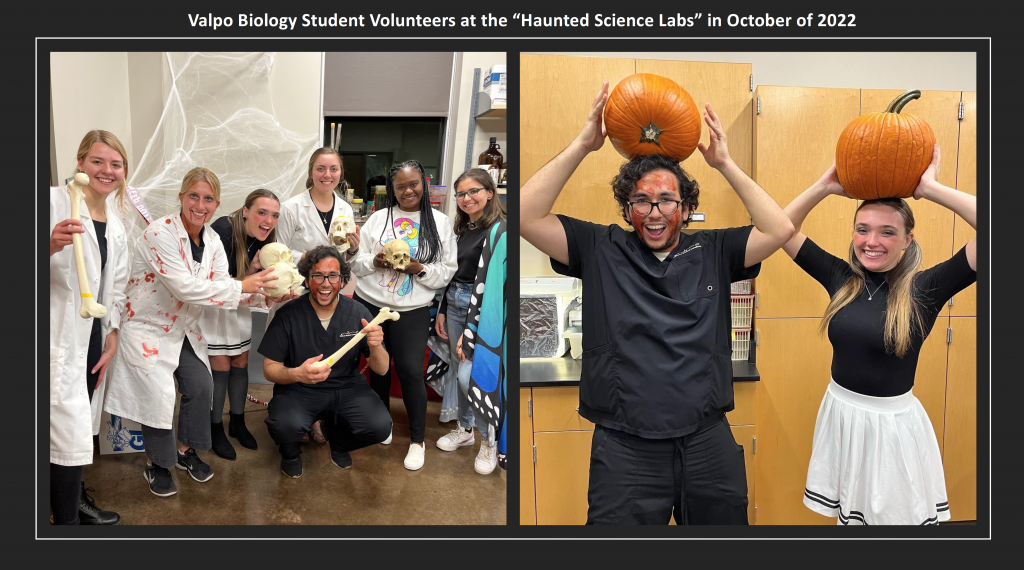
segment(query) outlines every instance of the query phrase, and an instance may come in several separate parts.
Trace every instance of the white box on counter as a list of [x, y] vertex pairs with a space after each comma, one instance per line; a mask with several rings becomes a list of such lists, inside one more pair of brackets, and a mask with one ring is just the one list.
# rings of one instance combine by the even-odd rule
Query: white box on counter
[[484, 78], [482, 91], [488, 94], [491, 100], [492, 104], [507, 104], [507, 76], [505, 64], [496, 64], [491, 67]]

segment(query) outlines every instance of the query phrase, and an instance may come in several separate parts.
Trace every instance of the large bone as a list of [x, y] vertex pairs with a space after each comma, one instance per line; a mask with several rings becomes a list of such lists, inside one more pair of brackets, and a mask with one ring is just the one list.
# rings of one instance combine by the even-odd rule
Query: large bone
[[[73, 233], [72, 237], [74, 254], [77, 271], [81, 297], [80, 316], [84, 318], [100, 318], [106, 315], [107, 311], [104, 306], [95, 301], [90, 289], [85, 265], [81, 233]], [[80, 221], [80, 202], [85, 198], [83, 189], [89, 182], [89, 177], [84, 173], [77, 173], [67, 187], [70, 198], [70, 211], [71, 219]]]
[[[312, 366], [320, 368], [329, 367], [340, 360], [340, 358], [358, 343], [362, 339], [366, 336], [362, 331], [356, 335], [340, 349], [326, 359], [313, 363]], [[365, 328], [378, 325], [387, 320], [399, 320], [400, 316], [398, 312], [385, 307], [380, 309], [379, 313]]]

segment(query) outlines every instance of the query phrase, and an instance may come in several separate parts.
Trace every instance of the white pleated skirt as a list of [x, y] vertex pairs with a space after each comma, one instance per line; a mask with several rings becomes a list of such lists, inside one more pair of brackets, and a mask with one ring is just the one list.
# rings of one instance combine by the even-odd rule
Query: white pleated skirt
[[838, 524], [891, 525], [927, 525], [950, 519], [940, 452], [932, 425], [922, 405], [912, 392], [893, 397], [871, 397], [847, 390], [831, 380], [818, 412], [803, 502], [810, 509], [825, 516], [838, 517]]
[[250, 350], [252, 322], [250, 307], [241, 306], [236, 310], [226, 310], [214, 307], [204, 307], [200, 320], [200, 329], [208, 341], [208, 354], [234, 356]]

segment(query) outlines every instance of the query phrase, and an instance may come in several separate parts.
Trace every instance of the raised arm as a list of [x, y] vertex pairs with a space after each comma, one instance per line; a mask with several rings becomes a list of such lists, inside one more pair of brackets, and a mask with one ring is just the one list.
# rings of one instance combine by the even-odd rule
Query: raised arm
[[609, 84], [606, 80], [594, 101], [582, 130], [570, 145], [535, 173], [520, 190], [520, 235], [545, 254], [564, 264], [569, 264], [567, 239], [561, 223], [550, 211], [564, 185], [589, 153], [599, 150], [603, 146], [607, 133], [603, 123], [603, 113], [609, 92]]
[[793, 224], [796, 234], [782, 247], [791, 259], [795, 258], [807, 237], [799, 231], [808, 213], [825, 198], [830, 195], [838, 195], [853, 199], [845, 191], [838, 181], [835, 162], [824, 174], [821, 178], [797, 197], [783, 211]]
[[[932, 161], [928, 168], [922, 176], [913, 196], [916, 199], [927, 199], [943, 206], [951, 210], [976, 230], [977, 202], [976, 197], [961, 191], [943, 185], [937, 181], [940, 163], [940, 149], [937, 143], [934, 147]], [[976, 237], [966, 245], [966, 252], [969, 265], [973, 270], [977, 271]]]
[[710, 103], [706, 103], [704, 117], [710, 131], [710, 145], [698, 144], [699, 149], [709, 166], [719, 171], [726, 179], [737, 194], [750, 214], [754, 227], [749, 236], [747, 243], [744, 264], [746, 268], [764, 260], [781, 247], [793, 236], [794, 227], [778, 204], [732, 160], [727, 148], [725, 131], [718, 116], [713, 110]]

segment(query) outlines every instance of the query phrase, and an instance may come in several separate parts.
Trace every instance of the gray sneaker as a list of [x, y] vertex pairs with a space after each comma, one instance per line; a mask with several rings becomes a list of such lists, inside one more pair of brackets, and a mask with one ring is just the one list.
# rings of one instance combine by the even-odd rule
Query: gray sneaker
[[186, 452], [177, 454], [177, 468], [188, 471], [191, 477], [198, 482], [205, 482], [210, 480], [214, 474], [211, 467], [200, 459], [193, 448], [189, 448]]
[[176, 486], [168, 469], [154, 465], [148, 465], [144, 471], [144, 476], [148, 483], [152, 493], [161, 497], [167, 497], [176, 494]]

